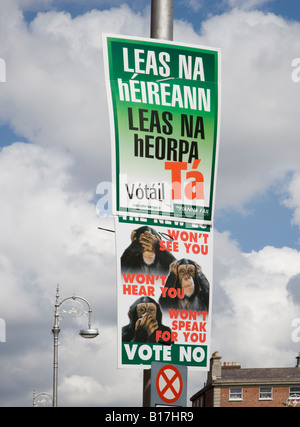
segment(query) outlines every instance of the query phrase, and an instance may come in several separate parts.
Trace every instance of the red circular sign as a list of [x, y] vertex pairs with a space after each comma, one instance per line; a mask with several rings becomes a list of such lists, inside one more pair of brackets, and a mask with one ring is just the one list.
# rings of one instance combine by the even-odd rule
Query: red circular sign
[[178, 369], [171, 365], [164, 365], [159, 371], [156, 378], [156, 388], [159, 396], [164, 402], [169, 403], [173, 403], [177, 401], [182, 393], [183, 383], [181, 375]]

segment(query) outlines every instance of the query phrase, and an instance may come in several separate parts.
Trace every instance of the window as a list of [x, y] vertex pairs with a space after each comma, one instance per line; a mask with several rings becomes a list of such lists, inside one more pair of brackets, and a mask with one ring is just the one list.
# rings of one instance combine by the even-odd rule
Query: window
[[259, 399], [262, 400], [272, 400], [272, 387], [260, 387], [259, 394]]
[[238, 387], [233, 387], [235, 388], [230, 388], [229, 393], [229, 400], [242, 400], [243, 398], [242, 388]]
[[290, 387], [290, 391], [289, 395], [295, 397], [299, 398], [300, 400], [300, 386], [292, 386]]

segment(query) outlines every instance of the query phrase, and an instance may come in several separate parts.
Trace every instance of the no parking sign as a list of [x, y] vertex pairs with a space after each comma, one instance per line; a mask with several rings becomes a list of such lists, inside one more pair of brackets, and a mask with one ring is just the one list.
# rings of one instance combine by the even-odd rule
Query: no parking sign
[[158, 362], [153, 362], [151, 366], [151, 406], [163, 405], [186, 406], [187, 394], [187, 366], [165, 364]]

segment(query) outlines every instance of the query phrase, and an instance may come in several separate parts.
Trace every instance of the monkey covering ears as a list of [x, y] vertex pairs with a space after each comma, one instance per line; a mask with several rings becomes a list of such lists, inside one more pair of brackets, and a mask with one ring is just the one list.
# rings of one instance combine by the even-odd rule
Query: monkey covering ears
[[182, 260], [171, 262], [169, 275], [166, 280], [165, 288], [172, 288], [177, 290], [180, 289], [180, 297], [176, 296], [173, 298], [169, 296], [168, 292], [166, 292], [159, 298], [159, 303], [164, 311], [170, 308], [207, 311], [208, 313], [209, 305], [209, 283], [200, 266], [194, 261], [187, 259], [180, 259]]

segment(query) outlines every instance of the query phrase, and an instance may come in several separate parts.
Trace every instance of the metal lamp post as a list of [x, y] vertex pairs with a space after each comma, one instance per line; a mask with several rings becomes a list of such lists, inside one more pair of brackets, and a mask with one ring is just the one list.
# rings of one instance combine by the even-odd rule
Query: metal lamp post
[[[60, 301], [59, 290], [59, 286], [57, 286], [56, 295], [55, 309], [54, 316], [54, 325], [52, 331], [53, 336], [54, 340], [54, 351], [53, 374], [53, 407], [57, 407], [57, 398], [58, 376], [58, 339], [60, 331], [59, 324], [60, 319], [59, 310], [62, 305], [68, 300], [80, 300], [86, 303], [88, 307], [88, 328], [80, 330], [79, 334], [84, 338], [96, 338], [99, 334], [98, 329], [91, 328], [91, 316], [92, 312], [91, 307], [87, 300], [79, 296], [74, 295], [71, 297], [66, 298]], [[78, 307], [73, 307], [67, 312], [75, 317], [79, 316], [83, 313], [78, 313]]]
[[151, 0], [151, 16], [150, 33], [150, 37], [153, 38], [169, 40], [173, 40], [173, 28], [174, 6], [174, 0]]

